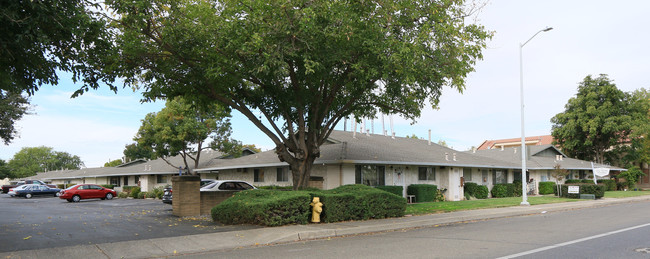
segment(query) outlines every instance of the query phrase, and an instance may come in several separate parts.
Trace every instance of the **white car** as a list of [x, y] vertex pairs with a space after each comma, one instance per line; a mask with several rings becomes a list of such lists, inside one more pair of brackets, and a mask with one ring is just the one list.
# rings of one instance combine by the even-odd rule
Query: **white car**
[[16, 191], [21, 190], [23, 190], [27, 188], [27, 187], [34, 186], [39, 186], [39, 184], [22, 184], [24, 185], [20, 185], [16, 187], [14, 187], [9, 189], [8, 195], [12, 197], [15, 197], [16, 193]]
[[205, 186], [200, 189], [201, 192], [222, 191], [239, 191], [253, 189], [258, 189], [249, 183], [244, 181], [234, 180], [218, 180], [213, 183], [209, 184]]

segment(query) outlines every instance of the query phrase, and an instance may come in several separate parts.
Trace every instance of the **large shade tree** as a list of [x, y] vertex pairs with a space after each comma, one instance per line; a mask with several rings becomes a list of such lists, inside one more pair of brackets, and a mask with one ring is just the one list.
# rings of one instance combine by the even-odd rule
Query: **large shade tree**
[[59, 170], [65, 170], [80, 169], [84, 164], [78, 156], [70, 154], [66, 152], [55, 151], [50, 147], [41, 146], [39, 147], [24, 147], [19, 152], [15, 153], [11, 160], [6, 164], [9, 169], [11, 178], [19, 178], [33, 176], [40, 172]]
[[576, 96], [570, 99], [565, 106], [565, 111], [556, 115], [551, 120], [552, 124], [552, 134], [555, 144], [559, 145], [567, 155], [589, 161], [614, 163], [626, 166], [624, 161], [620, 161], [616, 158], [622, 153], [616, 149], [625, 147], [626, 152], [635, 151], [629, 149], [632, 140], [636, 143], [639, 137], [639, 130], [648, 125], [648, 103], [639, 98], [640, 95], [624, 92], [618, 89], [611, 79], [602, 74], [597, 77], [588, 76], [579, 84]]
[[9, 1], [0, 1], [0, 58], [0, 137], [7, 145], [18, 133], [13, 124], [26, 114], [29, 101], [27, 97], [33, 94], [44, 84], [55, 85], [59, 82], [59, 72], [69, 73], [74, 81], [83, 81], [87, 87], [97, 87], [100, 80], [112, 81], [113, 77], [109, 74], [98, 73], [104, 65], [99, 57], [105, 58], [110, 50], [111, 43], [106, 24], [97, 1], [85, 0], [59, 0], [55, 1], [41, 0], [36, 1], [24, 0], [13, 0]]
[[[183, 167], [190, 172], [200, 164], [201, 151], [212, 148], [227, 153], [241, 146], [239, 142], [230, 138], [231, 132], [230, 116], [222, 106], [215, 104], [204, 106], [198, 106], [193, 102], [180, 97], [176, 97], [167, 101], [165, 107], [157, 113], [150, 113], [145, 116], [135, 138], [136, 146], [133, 150], [151, 150], [151, 158], [161, 158], [171, 166], [176, 168]], [[179, 155], [183, 158], [183, 164], [173, 164], [168, 158]]]
[[378, 113], [399, 114], [408, 119], [417, 119], [425, 106], [437, 107], [444, 85], [462, 92], [465, 88], [465, 78], [481, 55], [486, 41], [492, 34], [470, 20], [477, 7], [460, 0], [422, 1], [359, 1], [299, 0], [277, 1], [257, 0], [193, 1], [109, 0], [106, 5], [115, 12], [116, 45], [119, 49], [119, 56], [111, 56], [117, 63], [108, 71], [124, 77], [126, 85], [144, 87], [147, 98], [182, 96], [205, 104], [217, 102], [240, 112], [274, 142], [278, 158], [291, 166], [294, 188], [307, 187], [313, 162], [320, 154], [320, 147], [341, 120], [352, 115], [356, 118], [375, 117]]

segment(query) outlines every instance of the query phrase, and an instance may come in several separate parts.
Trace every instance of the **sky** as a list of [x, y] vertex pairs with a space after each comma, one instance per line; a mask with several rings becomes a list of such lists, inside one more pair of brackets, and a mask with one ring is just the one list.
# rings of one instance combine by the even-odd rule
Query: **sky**
[[[650, 32], [649, 1], [563, 1], [495, 0], [488, 3], [477, 16], [477, 22], [495, 33], [483, 53], [483, 60], [477, 61], [474, 72], [468, 75], [463, 94], [449, 88], [444, 89], [438, 109], [425, 108], [416, 123], [393, 115], [394, 130], [397, 136], [415, 135], [426, 139], [430, 129], [432, 142], [444, 141], [452, 148], [463, 151], [479, 146], [485, 140], [521, 137], [521, 122], [519, 56], [519, 46], [545, 27], [553, 27], [551, 31], [540, 33], [523, 47], [523, 69], [526, 136], [550, 135], [551, 131], [551, 118], [562, 111], [569, 98], [575, 97], [578, 84], [588, 75], [607, 74], [622, 91], [630, 92], [640, 88], [650, 88]], [[70, 99], [72, 92], [79, 88], [63, 73], [59, 85], [42, 87], [31, 99], [32, 113], [16, 123], [20, 134], [10, 145], [0, 145], [0, 159], [8, 161], [23, 147], [47, 146], [80, 157], [87, 167], [99, 167], [108, 161], [121, 158], [125, 145], [130, 144], [146, 113], [159, 111], [164, 106], [163, 102], [141, 103], [142, 95], [129, 89], [122, 89], [116, 94], [105, 88], [89, 92], [77, 98]], [[272, 142], [241, 114], [233, 112], [233, 137], [247, 144], [254, 144], [266, 151], [273, 148]], [[366, 123], [368, 129], [380, 135], [382, 126], [380, 118]], [[385, 116], [384, 127], [389, 131], [389, 117]]]

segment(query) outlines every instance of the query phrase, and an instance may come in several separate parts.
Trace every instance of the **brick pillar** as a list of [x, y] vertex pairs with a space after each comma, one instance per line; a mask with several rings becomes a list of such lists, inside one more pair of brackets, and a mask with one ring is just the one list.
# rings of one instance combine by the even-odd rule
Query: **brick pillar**
[[172, 204], [173, 210], [173, 215], [181, 217], [188, 216], [199, 216], [201, 212], [200, 199], [200, 176], [182, 175], [184, 176], [172, 176], [172, 182], [173, 200]]

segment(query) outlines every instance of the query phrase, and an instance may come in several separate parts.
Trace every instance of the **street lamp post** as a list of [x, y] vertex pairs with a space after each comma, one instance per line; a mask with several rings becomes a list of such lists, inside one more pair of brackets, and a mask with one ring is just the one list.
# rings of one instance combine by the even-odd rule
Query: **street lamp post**
[[527, 183], [528, 183], [526, 175], [526, 149], [525, 138], [524, 115], [524, 98], [523, 75], [523, 65], [522, 50], [525, 45], [541, 32], [546, 32], [552, 30], [552, 27], [548, 27], [541, 30], [536, 33], [525, 42], [522, 44], [520, 44], [519, 52], [520, 56], [520, 78], [521, 112], [521, 143], [522, 165], [521, 179], [522, 181], [522, 201], [520, 205], [525, 206], [529, 206], [530, 204], [527, 200]]

